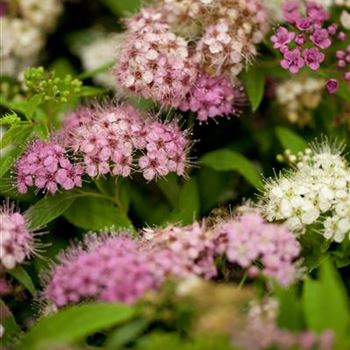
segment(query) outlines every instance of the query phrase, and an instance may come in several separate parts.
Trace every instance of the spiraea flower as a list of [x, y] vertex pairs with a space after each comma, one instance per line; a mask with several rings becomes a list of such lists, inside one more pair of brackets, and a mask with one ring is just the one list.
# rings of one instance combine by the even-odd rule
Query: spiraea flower
[[111, 173], [116, 176], [129, 177], [133, 171], [141, 171], [145, 179], [151, 180], [157, 177], [165, 176], [171, 172], [175, 172], [180, 176], [185, 174], [189, 144], [187, 132], [181, 130], [175, 121], [162, 122], [145, 116], [129, 105], [105, 107], [96, 106], [89, 109], [83, 108], [68, 116], [65, 125], [78, 125], [65, 141], [66, 146], [71, 149], [77, 157], [81, 155], [86, 173], [92, 177]]
[[16, 183], [17, 190], [21, 193], [26, 193], [29, 187], [35, 187], [36, 189], [44, 192], [55, 193], [61, 188], [65, 190], [69, 190], [75, 187], [82, 187], [82, 181], [81, 177], [83, 173], [83, 168], [79, 165], [73, 164], [70, 160], [64, 147], [54, 140], [44, 141], [37, 139], [31, 143], [24, 153], [16, 163], [15, 167]]
[[337, 242], [343, 241], [346, 235], [350, 233], [350, 208], [349, 204], [350, 190], [350, 168], [340, 149], [325, 143], [321, 145], [315, 145], [298, 156], [293, 157], [294, 166], [289, 172], [267, 182], [263, 198], [262, 208], [269, 221], [280, 220], [285, 221], [287, 226], [292, 230], [298, 233], [303, 233], [312, 225], [317, 224], [317, 231], [327, 239]]
[[32, 232], [28, 228], [28, 223], [24, 215], [17, 211], [14, 203], [10, 204], [5, 202], [0, 208], [0, 266], [7, 269], [13, 269], [18, 264], [22, 263], [34, 253], [34, 237]]
[[[216, 275], [216, 269], [214, 261], [215, 250], [213, 237], [211, 231], [206, 228], [204, 224], [194, 222], [193, 224], [184, 227], [170, 226], [163, 228], [149, 229], [145, 229], [143, 237], [145, 246], [144, 249], [150, 253], [162, 250], [163, 254], [167, 251], [173, 263], [165, 265], [165, 272], [168, 268], [172, 274], [179, 275], [187, 275], [192, 274], [208, 278], [210, 278]], [[160, 262], [162, 266], [164, 264]]]
[[193, 84], [197, 75], [197, 70], [194, 62], [189, 56], [188, 44], [185, 39], [174, 34], [168, 25], [156, 20], [158, 17], [155, 15], [150, 18], [143, 18], [141, 13], [132, 21], [139, 30], [133, 30], [126, 34], [125, 42], [121, 49], [117, 61], [116, 72], [118, 81], [121, 87], [133, 93], [138, 94], [144, 97], [153, 99], [167, 106], [177, 105], [182, 100]]
[[[260, 273], [265, 276], [277, 280], [281, 285], [286, 286], [290, 285], [297, 277], [299, 273], [297, 260], [300, 254], [300, 246], [294, 235], [284, 226], [267, 223], [258, 213], [252, 212], [250, 213], [245, 213], [237, 218], [228, 219], [221, 222], [215, 227], [217, 241], [222, 243], [216, 245], [219, 249], [221, 253], [225, 253], [228, 261], [245, 269], [254, 277]], [[257, 267], [262, 265], [263, 266], [261, 270]]]
[[224, 76], [212, 77], [206, 74], [200, 74], [198, 77], [196, 82], [179, 107], [181, 111], [191, 111], [197, 113], [197, 119], [200, 121], [207, 121], [212, 118], [223, 116], [236, 115], [240, 113], [239, 108], [244, 99], [243, 89], [242, 85], [234, 86], [228, 77]]
[[319, 106], [324, 88], [325, 82], [323, 79], [316, 78], [305, 76], [295, 76], [278, 84], [275, 90], [277, 101], [281, 106], [281, 111], [291, 123], [296, 123], [300, 125], [304, 125], [311, 122], [312, 115], [312, 111]]
[[96, 300], [112, 302], [134, 303], [148, 291], [154, 289], [157, 285], [157, 281], [152, 272], [151, 265], [146, 255], [139, 252], [137, 242], [125, 236], [119, 235], [89, 234], [81, 245], [71, 248], [59, 256], [57, 265], [54, 265], [46, 278], [47, 282], [43, 295], [45, 300], [52, 303], [58, 307], [62, 307], [68, 304], [77, 303], [84, 300]]

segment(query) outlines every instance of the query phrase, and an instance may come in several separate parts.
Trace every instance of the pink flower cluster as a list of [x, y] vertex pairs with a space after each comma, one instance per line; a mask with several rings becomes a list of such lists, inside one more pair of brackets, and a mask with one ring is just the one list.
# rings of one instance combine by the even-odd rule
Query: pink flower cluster
[[274, 299], [270, 298], [260, 303], [256, 302], [252, 303], [248, 313], [244, 328], [235, 329], [232, 335], [232, 340], [234, 345], [246, 350], [261, 350], [273, 348], [283, 349], [287, 350], [292, 349], [309, 350], [313, 349], [324, 350], [329, 350], [333, 348], [334, 342], [334, 333], [331, 331], [325, 331], [321, 334], [316, 334], [310, 331], [295, 332], [285, 329], [281, 329], [278, 325], [278, 302]]
[[113, 302], [133, 303], [148, 291], [156, 287], [156, 281], [153, 275], [146, 255], [140, 254], [138, 250], [137, 243], [129, 238], [120, 236], [113, 236], [97, 235], [89, 234], [82, 245], [76, 248], [72, 248], [59, 257], [59, 264], [53, 267], [48, 278], [48, 283], [43, 293], [45, 299], [54, 303], [58, 308], [68, 304], [77, 303], [83, 300], [92, 299]]
[[194, 83], [197, 74], [195, 63], [189, 57], [188, 45], [185, 39], [178, 36], [171, 32], [168, 25], [157, 21], [161, 18], [161, 14], [154, 11], [146, 9], [129, 22], [129, 28], [132, 28], [123, 46], [117, 61], [117, 77], [122, 87], [127, 89], [146, 98], [150, 98], [168, 106], [178, 104], [184, 97]]
[[[299, 0], [291, 0], [284, 2], [283, 7], [284, 18], [292, 27], [291, 31], [284, 27], [279, 27], [276, 32], [271, 38], [274, 48], [279, 49], [283, 56], [281, 63], [282, 68], [288, 70], [293, 74], [297, 73], [300, 69], [306, 65], [313, 70], [318, 70], [325, 59], [325, 50], [331, 46], [332, 42], [332, 36], [337, 35], [337, 24], [332, 24], [327, 27], [325, 23], [329, 18], [328, 12], [320, 5], [312, 1], [306, 1], [306, 11], [305, 16], [301, 15], [301, 5]], [[343, 39], [344, 33], [338, 33], [338, 39]]]
[[[228, 261], [232, 263], [237, 264], [243, 268], [248, 270], [249, 275], [254, 277], [260, 273], [265, 276], [277, 280], [281, 285], [286, 286], [290, 285], [296, 278], [298, 274], [298, 270], [296, 260], [299, 257], [301, 248], [294, 234], [288, 231], [284, 226], [271, 224], [264, 221], [260, 215], [255, 213], [246, 213], [236, 219], [227, 220], [217, 225], [215, 229], [219, 242], [223, 240], [225, 244], [218, 245], [221, 251], [225, 252]], [[261, 272], [256, 265], [259, 261], [263, 266]]]
[[[142, 9], [138, 14], [128, 20], [126, 38], [117, 61], [116, 74], [122, 88], [138, 95], [155, 100], [165, 106], [178, 107], [184, 111], [190, 110], [198, 113], [198, 119], [204, 121], [217, 116], [237, 113], [236, 106], [243, 94], [234, 84], [229, 77], [236, 77], [256, 53], [256, 44], [260, 42], [267, 30], [266, 12], [262, 0], [238, 1], [240, 0], [207, 2], [197, 0], [171, 1], [161, 1], [153, 8]], [[182, 25], [190, 27], [200, 28], [190, 40], [179, 35]], [[198, 26], [198, 20], [203, 26]]]
[[197, 112], [197, 117], [199, 121], [206, 121], [210, 118], [218, 116], [234, 114], [239, 114], [238, 104], [244, 100], [243, 88], [239, 87], [235, 88], [231, 83], [229, 79], [225, 76], [212, 77], [206, 74], [200, 74], [197, 78], [197, 80], [191, 90], [182, 101], [179, 107], [180, 111], [188, 111]]
[[214, 260], [215, 252], [215, 248], [214, 241], [211, 236], [211, 231], [204, 226], [196, 222], [191, 225], [184, 227], [169, 226], [164, 228], [150, 229], [145, 229], [143, 237], [145, 243], [145, 249], [151, 252], [156, 252], [160, 250], [167, 251], [174, 263], [166, 265], [165, 271], [170, 268], [171, 273], [179, 276], [184, 275], [193, 274], [207, 278], [213, 277], [217, 273]]
[[45, 142], [38, 139], [31, 143], [25, 152], [16, 163], [15, 171], [17, 179], [17, 188], [20, 193], [26, 193], [29, 187], [33, 186], [44, 192], [57, 193], [59, 186], [66, 190], [82, 186], [82, 180], [81, 178], [83, 171], [82, 167], [71, 163], [65, 150], [61, 145], [52, 140]]
[[[185, 174], [189, 144], [187, 132], [180, 129], [176, 122], [163, 122], [146, 117], [131, 106], [97, 107], [91, 108], [88, 114], [82, 109], [83, 116], [79, 116], [79, 110], [68, 118], [66, 125], [76, 125], [76, 128], [69, 133], [65, 141], [66, 147], [70, 148], [76, 156], [82, 156], [86, 173], [92, 177], [111, 173], [116, 176], [128, 177], [136, 169], [143, 173], [144, 178], [148, 180], [174, 172], [181, 176]], [[81, 119], [86, 122], [80, 123]]]
[[24, 216], [15, 210], [15, 206], [5, 203], [0, 208], [0, 230], [1, 234], [0, 247], [0, 266], [9, 269], [15, 268], [16, 264], [21, 263], [32, 254], [34, 247], [34, 240], [30, 231], [28, 230], [26, 220]]

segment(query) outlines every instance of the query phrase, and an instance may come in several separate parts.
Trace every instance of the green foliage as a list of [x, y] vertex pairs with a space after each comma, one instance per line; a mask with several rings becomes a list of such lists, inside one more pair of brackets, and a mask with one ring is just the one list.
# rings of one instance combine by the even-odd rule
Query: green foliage
[[244, 83], [246, 92], [248, 96], [252, 109], [255, 113], [262, 101], [264, 95], [265, 87], [265, 77], [260, 67], [254, 67], [241, 74], [242, 79]]
[[296, 153], [304, 151], [307, 146], [307, 142], [300, 136], [291, 130], [287, 128], [283, 127], [277, 127], [276, 130], [276, 134], [280, 142], [285, 149], [288, 149], [294, 153]]
[[249, 182], [256, 188], [258, 189], [262, 187], [261, 177], [255, 165], [248, 159], [242, 155], [234, 151], [227, 149], [220, 149], [206, 154], [200, 159], [200, 163], [213, 169], [219, 171], [237, 171]]
[[1, 338], [1, 345], [4, 346], [11, 346], [15, 343], [14, 342], [15, 337], [18, 337], [21, 333], [21, 329], [17, 323], [12, 313], [8, 307], [6, 305], [2, 299], [0, 299], [0, 315], [1, 323], [4, 328], [4, 334]]
[[[126, 13], [134, 12], [135, 11], [139, 8], [141, 4], [141, 0], [130, 0], [126, 1], [114, 0], [102, 0], [102, 1], [111, 11], [113, 13], [116, 15], [122, 15]], [[144, 2], [143, 0], [142, 3]]]
[[83, 305], [69, 307], [61, 310], [57, 313], [50, 316], [41, 318], [26, 334], [22, 340], [18, 350], [43, 350], [53, 345], [59, 345], [83, 339], [89, 335], [101, 330], [107, 329], [111, 327], [125, 322], [132, 318], [135, 314], [135, 309], [129, 306], [110, 303], [92, 303]]
[[332, 330], [336, 333], [337, 349], [345, 349], [343, 346], [348, 339], [350, 328], [350, 312], [349, 303], [346, 291], [337, 272], [331, 263], [330, 259], [324, 259], [320, 269], [320, 275], [318, 279], [314, 280], [309, 276], [304, 284], [302, 301], [306, 324], [312, 330], [319, 332], [326, 330]]
[[0, 122], [0, 126], [5, 125], [9, 125], [11, 126], [20, 122], [21, 120], [19, 116], [14, 112], [10, 112], [12, 113], [5, 113], [2, 117], [1, 115]]
[[34, 296], [36, 292], [36, 289], [31, 278], [23, 267], [19, 265], [17, 265], [14, 269], [10, 270], [7, 270], [7, 274], [8, 273], [12, 276], [19, 282]]

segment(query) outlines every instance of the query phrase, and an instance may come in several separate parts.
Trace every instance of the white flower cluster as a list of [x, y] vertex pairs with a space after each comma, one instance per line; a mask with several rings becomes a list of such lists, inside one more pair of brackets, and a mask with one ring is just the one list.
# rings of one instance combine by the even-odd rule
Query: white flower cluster
[[63, 8], [62, 0], [16, 0], [5, 3], [5, 15], [0, 18], [1, 35], [0, 52], [0, 62], [2, 75], [17, 77], [24, 69], [34, 64], [40, 51], [44, 45], [47, 33], [55, 27], [58, 17]]
[[[113, 34], [99, 33], [95, 39], [90, 42], [86, 45], [82, 46], [79, 52], [80, 56], [84, 69], [88, 71], [98, 69], [110, 63], [115, 63], [115, 58], [117, 54], [118, 49], [118, 45], [122, 43], [122, 34]], [[114, 75], [108, 71], [106, 72], [102, 72], [94, 75], [93, 79], [96, 83], [101, 85], [110, 89], [116, 89], [116, 80]]]
[[310, 122], [312, 115], [311, 111], [316, 108], [317, 108], [321, 100], [321, 96], [324, 89], [325, 81], [321, 79], [317, 78], [300, 76], [296, 76], [280, 83], [276, 89], [276, 95], [277, 101], [282, 107], [288, 120], [292, 123], [297, 123], [300, 125], [304, 125]]
[[350, 8], [350, 0], [335, 0], [333, 1], [336, 6], [345, 7]]
[[295, 163], [295, 167], [289, 172], [267, 182], [263, 199], [263, 211], [269, 221], [280, 220], [285, 220], [288, 227], [296, 233], [304, 233], [309, 226], [314, 224], [314, 228], [327, 239], [337, 242], [343, 241], [346, 235], [350, 233], [350, 167], [338, 148], [325, 143], [321, 145], [314, 145], [311, 149], [307, 149], [303, 154], [299, 154]]

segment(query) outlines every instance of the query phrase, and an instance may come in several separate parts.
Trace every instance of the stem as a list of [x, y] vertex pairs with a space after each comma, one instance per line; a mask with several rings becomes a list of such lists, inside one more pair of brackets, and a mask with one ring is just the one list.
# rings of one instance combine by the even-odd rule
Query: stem
[[89, 196], [99, 198], [105, 199], [113, 202], [114, 204], [114, 198], [106, 195], [104, 195], [100, 193], [92, 192], [79, 191], [77, 192], [83, 196]]
[[247, 272], [245, 272], [239, 284], [238, 288], [241, 289], [242, 289], [242, 286], [243, 288], [245, 282], [247, 278], [248, 277]]

